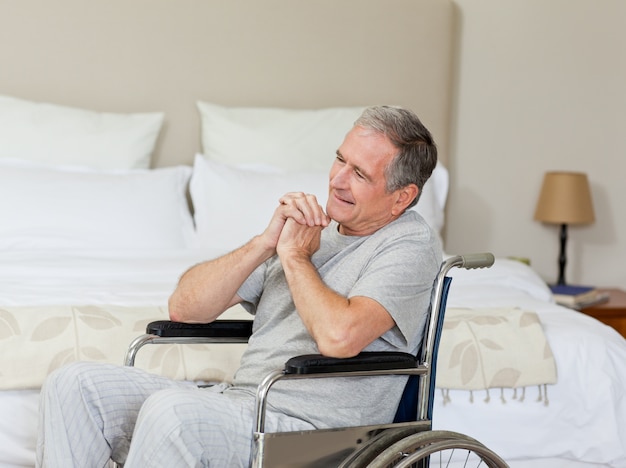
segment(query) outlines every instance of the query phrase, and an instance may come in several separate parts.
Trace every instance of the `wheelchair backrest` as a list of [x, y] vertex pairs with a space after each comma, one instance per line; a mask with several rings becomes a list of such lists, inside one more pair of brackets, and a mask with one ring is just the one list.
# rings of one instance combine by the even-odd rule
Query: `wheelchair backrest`
[[[393, 423], [410, 422], [418, 420], [418, 408], [420, 379], [429, 387], [424, 395], [427, 399], [426, 419], [432, 420], [433, 405], [435, 388], [437, 355], [442, 331], [448, 294], [452, 278], [445, 276], [441, 284], [439, 292], [437, 283], [435, 284], [424, 335], [417, 356], [418, 360], [430, 357], [429, 372], [425, 380], [415, 375], [409, 377], [406, 384]], [[432, 348], [429, 353], [425, 348], [431, 343]], [[433, 338], [429, 339], [428, 333], [434, 333]], [[430, 322], [434, 322], [433, 327], [429, 326]]]

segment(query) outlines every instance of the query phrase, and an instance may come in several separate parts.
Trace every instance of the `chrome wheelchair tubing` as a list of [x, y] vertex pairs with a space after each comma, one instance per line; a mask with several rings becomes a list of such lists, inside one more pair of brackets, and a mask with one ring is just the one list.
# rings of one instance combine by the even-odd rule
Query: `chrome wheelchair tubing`
[[152, 334], [145, 334], [138, 337], [131, 342], [125, 356], [124, 363], [125, 366], [134, 366], [136, 356], [139, 350], [146, 344], [214, 344], [218, 343], [229, 344], [246, 343], [248, 339], [231, 337], [192, 337], [186, 336], [183, 338], [175, 336], [171, 337], [163, 337]]
[[138, 352], [145, 344], [149, 343], [155, 339], [156, 335], [146, 334], [139, 336], [132, 341], [127, 350], [124, 360], [124, 365], [130, 367], [134, 366], [136, 356]]
[[[264, 441], [269, 442], [272, 449], [284, 447], [284, 442], [291, 451], [297, 446], [289, 433], [265, 433], [266, 410], [269, 390], [278, 381], [292, 379], [335, 377], [358, 377], [382, 375], [395, 375], [418, 376], [419, 380], [417, 399], [417, 420], [409, 423], [393, 423], [375, 426], [321, 430], [312, 431], [316, 433], [323, 433], [323, 437], [330, 437], [329, 444], [331, 448], [335, 446], [339, 431], [348, 430], [352, 431], [346, 437], [353, 453], [341, 459], [349, 463], [340, 465], [350, 468], [362, 467], [363, 456], [371, 460], [372, 447], [366, 446], [373, 437], [380, 433], [398, 428], [402, 430], [413, 427], [418, 432], [433, 433], [429, 405], [431, 394], [429, 388], [435, 377], [434, 362], [439, 331], [437, 323], [441, 313], [445, 313], [445, 295], [450, 284], [450, 278], [446, 275], [454, 267], [469, 269], [489, 267], [494, 263], [494, 256], [488, 253], [449, 257], [443, 262], [433, 284], [429, 316], [423, 338], [424, 341], [416, 363], [411, 363], [409, 367], [392, 369], [348, 371], [344, 370], [330, 372], [310, 373], [291, 372], [286, 366], [267, 375], [257, 388], [255, 400], [255, 430], [253, 435], [251, 455], [251, 467], [263, 467], [266, 459]], [[135, 339], [128, 348], [125, 359], [125, 365], [134, 366], [136, 354], [145, 344], [218, 343], [246, 343], [248, 338], [217, 336], [160, 336], [160, 332], [149, 329], [145, 334]], [[472, 445], [465, 448], [470, 452], [476, 453], [491, 467], [503, 468], [507, 466], [500, 458], [477, 441], [477, 445]], [[428, 444], [441, 443], [433, 448], [442, 450], [446, 447], [462, 449], [468, 438], [459, 434], [451, 438], [440, 436], [439, 440], [428, 438]], [[420, 455], [428, 456], [425, 445], [413, 445], [402, 451], [405, 457], [420, 450]], [[325, 458], [329, 455], [336, 457], [337, 453], [330, 453], [327, 446]], [[272, 455], [268, 449], [267, 453], [269, 461]], [[317, 463], [322, 459], [310, 458]], [[319, 464], [310, 466], [328, 466]], [[491, 459], [492, 453], [496, 458]]]
[[425, 395], [429, 390], [429, 386], [426, 384], [432, 368], [433, 354], [435, 346], [436, 330], [440, 311], [445, 278], [451, 269], [457, 267], [466, 269], [487, 268], [492, 266], [495, 260], [494, 254], [489, 253], [476, 253], [478, 254], [460, 255], [454, 256], [444, 260], [435, 279], [434, 286], [432, 292], [431, 308], [430, 313], [436, 315], [428, 321], [428, 327], [425, 334], [426, 346], [422, 346], [422, 351], [421, 362], [426, 366], [427, 370], [420, 378], [420, 384], [418, 387], [418, 419], [427, 419], [428, 415], [428, 399]]
[[[434, 347], [437, 318], [440, 309], [445, 276], [452, 268], [457, 267], [469, 269], [489, 267], [494, 264], [495, 257], [490, 253], [479, 253], [481, 254], [461, 255], [448, 258], [442, 263], [433, 288], [431, 303], [431, 313], [436, 314], [435, 319], [430, 320], [426, 336], [427, 345], [423, 347], [422, 364], [416, 368], [389, 370], [354, 372], [341, 372], [317, 374], [286, 374], [284, 370], [277, 370], [267, 375], [257, 388], [255, 406], [255, 427], [257, 434], [264, 431], [267, 395], [271, 387], [280, 380], [287, 379], [358, 376], [391, 375], [417, 375], [425, 381], [431, 372], [433, 355], [432, 351]], [[428, 391], [428, 386], [420, 384], [419, 388], [418, 405], [418, 420], [428, 420], [427, 412], [428, 402], [423, 392]]]
[[266, 376], [257, 388], [255, 406], [255, 431], [258, 433], [264, 433], [265, 418], [267, 402], [267, 396], [270, 389], [275, 383], [281, 380], [326, 378], [333, 377], [364, 377], [388, 375], [422, 375], [428, 372], [427, 367], [418, 365], [417, 367], [385, 370], [374, 370], [339, 372], [328, 372], [317, 374], [286, 374], [284, 370], [276, 370]]

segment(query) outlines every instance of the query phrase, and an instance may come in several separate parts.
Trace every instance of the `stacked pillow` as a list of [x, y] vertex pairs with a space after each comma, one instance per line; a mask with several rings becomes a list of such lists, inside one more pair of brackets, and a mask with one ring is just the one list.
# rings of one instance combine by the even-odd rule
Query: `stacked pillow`
[[163, 113], [146, 113], [126, 114], [97, 112], [52, 104], [28, 101], [0, 95], [0, 158], [14, 158], [56, 165], [72, 165], [88, 167], [96, 169], [126, 169], [149, 168], [150, 161], [163, 120]]
[[[332, 108], [316, 110], [293, 110], [270, 108], [232, 108], [199, 101], [198, 106], [201, 115], [203, 155], [196, 155], [190, 189], [197, 235], [194, 246], [206, 248], [232, 249], [244, 243], [264, 229], [276, 207], [280, 196], [289, 191], [302, 191], [315, 194], [323, 207], [328, 197], [328, 172], [345, 135], [363, 111], [363, 107]], [[424, 187], [422, 195], [415, 208], [438, 233], [443, 229], [444, 209], [448, 188], [448, 175], [444, 165], [438, 164], [431, 178]]]
[[[0, 249], [94, 248], [99, 249], [178, 249], [187, 247], [225, 251], [238, 247], [265, 228], [282, 194], [292, 191], [313, 192], [324, 207], [328, 194], [328, 173], [345, 135], [362, 112], [364, 107], [342, 107], [311, 110], [227, 107], [199, 101], [202, 133], [202, 154], [196, 156], [193, 169], [184, 166], [158, 169], [148, 169], [163, 118], [163, 113], [125, 114], [103, 113], [0, 96], [0, 234]], [[438, 231], [442, 230], [448, 185], [447, 171], [440, 163], [427, 184], [415, 209]], [[194, 213], [192, 218], [186, 195], [191, 197]]]
[[125, 114], [103, 113], [0, 96], [0, 227], [0, 249], [142, 249], [146, 248], [175, 249], [188, 246], [193, 233], [193, 224], [186, 198], [187, 185], [192, 168], [183, 167], [149, 170], [150, 160], [163, 119], [163, 113]]

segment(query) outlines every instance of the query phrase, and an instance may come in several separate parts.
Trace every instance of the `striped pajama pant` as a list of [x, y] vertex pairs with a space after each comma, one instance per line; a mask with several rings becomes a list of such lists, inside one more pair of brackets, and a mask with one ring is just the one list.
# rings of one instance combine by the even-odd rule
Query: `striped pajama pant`
[[[249, 462], [254, 421], [254, 396], [246, 392], [233, 390], [221, 385], [208, 388], [198, 388], [194, 383], [175, 381], [134, 368], [95, 363], [80, 362], [63, 367], [50, 375], [43, 386], [40, 402], [40, 419], [37, 446], [37, 468], [104, 468], [111, 459], [129, 468], [173, 467], [247, 467]], [[294, 431], [314, 428], [311, 424], [268, 410], [266, 417], [267, 431]]]

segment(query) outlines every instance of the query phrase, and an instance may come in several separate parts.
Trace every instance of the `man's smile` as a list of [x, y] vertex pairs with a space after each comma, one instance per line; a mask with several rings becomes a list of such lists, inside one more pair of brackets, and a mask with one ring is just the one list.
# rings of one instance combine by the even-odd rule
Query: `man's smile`
[[352, 205], [356, 204], [354, 202], [342, 196], [335, 190], [334, 192], [333, 190], [333, 196], [337, 201], [348, 204]]

